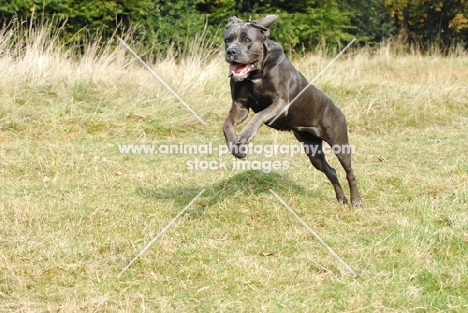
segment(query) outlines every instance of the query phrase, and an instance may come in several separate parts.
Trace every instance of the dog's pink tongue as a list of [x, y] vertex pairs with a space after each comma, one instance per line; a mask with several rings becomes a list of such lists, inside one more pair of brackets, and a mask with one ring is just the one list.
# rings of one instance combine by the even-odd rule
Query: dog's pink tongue
[[231, 64], [229, 68], [229, 77], [234, 76], [234, 77], [238, 76], [243, 77], [247, 76], [250, 71], [251, 71], [251, 65], [237, 64]]

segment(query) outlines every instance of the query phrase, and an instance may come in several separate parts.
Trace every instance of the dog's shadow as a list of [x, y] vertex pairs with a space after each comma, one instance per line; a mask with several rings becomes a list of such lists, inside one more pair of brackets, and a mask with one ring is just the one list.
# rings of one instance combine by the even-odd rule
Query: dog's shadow
[[141, 197], [163, 200], [168, 200], [175, 201], [178, 207], [182, 208], [189, 204], [202, 189], [206, 189], [187, 212], [192, 217], [197, 217], [203, 214], [205, 209], [227, 199], [240, 196], [245, 197], [253, 196], [255, 197], [262, 193], [266, 193], [270, 194], [270, 189], [279, 194], [293, 192], [299, 195], [304, 195], [312, 191], [306, 191], [303, 186], [299, 185], [286, 176], [277, 172], [264, 173], [261, 171], [249, 170], [235, 175], [229, 178], [214, 184], [209, 185], [189, 186], [177, 186], [155, 189], [139, 187], [136, 191]]

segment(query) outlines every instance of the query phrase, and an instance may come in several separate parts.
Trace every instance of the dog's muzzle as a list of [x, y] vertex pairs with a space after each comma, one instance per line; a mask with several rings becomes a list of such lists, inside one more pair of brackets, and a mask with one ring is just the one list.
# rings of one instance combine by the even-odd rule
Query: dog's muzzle
[[226, 49], [225, 56], [226, 61], [230, 63], [229, 72], [228, 77], [232, 77], [235, 81], [241, 81], [248, 77], [251, 71], [255, 70], [256, 61], [249, 63], [245, 64], [244, 62], [235, 62], [239, 57], [239, 49], [235, 46], [231, 46]]

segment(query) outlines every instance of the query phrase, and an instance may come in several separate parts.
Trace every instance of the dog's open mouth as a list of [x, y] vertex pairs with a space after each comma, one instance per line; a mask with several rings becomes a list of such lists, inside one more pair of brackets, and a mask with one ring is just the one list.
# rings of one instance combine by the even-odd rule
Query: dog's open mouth
[[249, 73], [255, 69], [255, 65], [256, 61], [255, 62], [248, 64], [231, 63], [229, 69], [229, 77], [233, 77], [236, 80], [242, 80], [248, 77]]

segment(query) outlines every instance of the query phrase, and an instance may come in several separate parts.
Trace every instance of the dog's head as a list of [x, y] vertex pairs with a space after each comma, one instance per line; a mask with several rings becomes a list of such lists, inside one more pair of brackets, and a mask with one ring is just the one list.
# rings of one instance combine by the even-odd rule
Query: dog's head
[[234, 80], [241, 81], [248, 77], [251, 72], [262, 68], [263, 63], [265, 56], [265, 52], [264, 43], [269, 34], [269, 28], [278, 17], [277, 15], [268, 15], [266, 17], [246, 23], [234, 16], [229, 19], [224, 33], [225, 49], [225, 60], [230, 63], [229, 72], [229, 77], [233, 77]]

